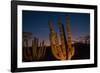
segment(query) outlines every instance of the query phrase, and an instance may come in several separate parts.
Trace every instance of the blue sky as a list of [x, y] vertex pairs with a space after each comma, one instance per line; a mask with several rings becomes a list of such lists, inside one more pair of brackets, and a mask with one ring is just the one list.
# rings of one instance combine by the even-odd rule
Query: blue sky
[[64, 24], [65, 30], [66, 37], [67, 37], [66, 22], [66, 16], [69, 16], [70, 18], [70, 27], [72, 35], [72, 39], [75, 39], [81, 36], [89, 35], [90, 33], [90, 14], [84, 13], [69, 13], [65, 12], [67, 13], [59, 12], [51, 12], [35, 11], [23, 11], [22, 14], [22, 19], [23, 29], [22, 27], [24, 33], [25, 32], [31, 32], [33, 35], [34, 36], [38, 37], [40, 40], [40, 41], [45, 40], [47, 44], [48, 42], [49, 44], [49, 32], [50, 34], [49, 28], [48, 21], [51, 20], [54, 26], [55, 32], [57, 32], [59, 37], [59, 31], [58, 23], [58, 19], [60, 16], [63, 26]]

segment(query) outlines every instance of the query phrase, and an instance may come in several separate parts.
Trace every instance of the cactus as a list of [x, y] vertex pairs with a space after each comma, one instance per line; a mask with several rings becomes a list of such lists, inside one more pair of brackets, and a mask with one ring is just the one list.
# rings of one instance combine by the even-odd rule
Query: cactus
[[[66, 38], [63, 24], [61, 23], [61, 19], [59, 19], [58, 23], [59, 27], [60, 37], [61, 42], [61, 46], [60, 47], [59, 42], [57, 34], [54, 30], [54, 29], [53, 25], [51, 21], [49, 21], [50, 35], [49, 34], [50, 39], [51, 49], [53, 54], [56, 59], [63, 60], [67, 60], [65, 59], [70, 60], [74, 54], [75, 51], [73, 46], [72, 45], [71, 34], [70, 30], [70, 26], [68, 16], [67, 18], [67, 29], [68, 37], [68, 41], [66, 41]], [[68, 42], [68, 43], [67, 44], [67, 42]]]
[[23, 57], [25, 61], [32, 61], [32, 57], [31, 50], [29, 47], [28, 42], [31, 38], [32, 37], [32, 33], [28, 32], [23, 32]]
[[54, 30], [54, 28], [51, 21], [49, 23], [50, 33], [49, 37], [50, 39], [51, 49], [54, 56], [56, 58], [60, 60], [65, 60], [66, 58], [65, 53], [67, 52], [63, 52], [63, 50], [61, 46], [60, 47], [59, 42], [57, 34]]
[[60, 34], [61, 46], [62, 51], [65, 58], [66, 60], [67, 56], [66, 52], [67, 48], [66, 43], [67, 45], [66, 38], [64, 28], [63, 24], [61, 23], [61, 19], [59, 18], [58, 22], [59, 30]]
[[39, 39], [35, 37], [34, 36], [34, 40], [32, 40], [32, 52], [33, 60], [38, 60], [42, 59], [45, 55], [46, 50], [46, 46], [44, 45], [44, 41], [40, 42], [40, 46], [39, 43]]
[[28, 40], [27, 39], [25, 40], [24, 41], [26, 45], [24, 48], [23, 53], [25, 59], [29, 61], [32, 61], [32, 58], [31, 51], [28, 46]]
[[[44, 41], [40, 42], [40, 45], [39, 43], [39, 39], [35, 37], [32, 39], [32, 37], [33, 37], [31, 33], [27, 32], [23, 32], [23, 57], [25, 61], [33, 61], [42, 59], [45, 55], [46, 49], [46, 45], [45, 47]], [[28, 41], [31, 40], [32, 40], [32, 48], [30, 47], [29, 49]]]
[[70, 28], [70, 20], [68, 16], [66, 16], [66, 21], [67, 29], [68, 39], [67, 43], [68, 41], [68, 51], [67, 49], [68, 53], [68, 60], [70, 60], [74, 54], [75, 52], [74, 47], [72, 45], [72, 40]]

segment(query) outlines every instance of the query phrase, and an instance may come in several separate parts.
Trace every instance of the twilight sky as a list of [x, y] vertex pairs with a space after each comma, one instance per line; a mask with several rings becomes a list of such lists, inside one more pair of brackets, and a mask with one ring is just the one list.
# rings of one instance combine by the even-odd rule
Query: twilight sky
[[71, 21], [70, 26], [70, 27], [72, 35], [72, 39], [75, 39], [81, 36], [89, 35], [90, 33], [90, 14], [84, 13], [70, 13], [56, 12], [52, 12], [36, 11], [28, 11], [24, 10], [22, 13], [22, 20], [23, 32], [30, 32], [34, 35], [32, 36], [38, 37], [40, 41], [45, 40], [47, 45], [49, 44], [49, 32], [50, 34], [48, 22], [50, 20], [52, 20], [52, 22], [56, 33], [57, 31], [59, 37], [59, 30], [58, 23], [58, 19], [60, 16], [63, 26], [64, 24], [65, 29], [65, 33], [67, 38], [66, 22], [66, 16], [69, 16], [70, 18], [70, 23]]

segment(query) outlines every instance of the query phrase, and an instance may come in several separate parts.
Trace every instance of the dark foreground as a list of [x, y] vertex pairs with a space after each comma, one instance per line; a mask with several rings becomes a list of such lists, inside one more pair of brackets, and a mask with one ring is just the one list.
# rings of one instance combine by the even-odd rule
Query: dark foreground
[[[75, 44], [74, 45], [75, 49], [75, 53], [73, 57], [72, 56], [72, 60], [79, 60], [86, 59], [90, 59], [90, 45], [89, 44], [85, 44], [77, 43]], [[51, 47], [47, 47], [46, 50], [46, 52], [44, 58], [43, 58], [39, 60], [34, 60], [36, 59], [31, 60], [31, 61], [24, 58], [24, 55], [23, 58], [23, 62], [29, 62], [34, 61], [32, 62], [41, 61], [56, 61], [57, 60], [53, 55], [51, 49]], [[33, 48], [29, 48], [31, 52], [31, 50]]]

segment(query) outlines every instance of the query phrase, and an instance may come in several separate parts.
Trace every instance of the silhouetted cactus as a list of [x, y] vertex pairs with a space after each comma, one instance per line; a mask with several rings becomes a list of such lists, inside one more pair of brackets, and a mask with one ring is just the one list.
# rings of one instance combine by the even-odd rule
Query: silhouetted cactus
[[32, 61], [32, 57], [30, 48], [29, 47], [28, 42], [31, 38], [32, 37], [32, 33], [28, 32], [23, 32], [23, 57], [25, 60]]
[[[42, 59], [45, 55], [46, 49], [46, 45], [45, 47], [44, 41], [43, 41], [39, 43], [39, 39], [35, 37], [33, 38], [32, 39], [32, 34], [28, 32], [23, 32], [23, 55], [24, 61], [33, 61]], [[29, 47], [29, 43], [27, 42], [32, 41], [32, 46]]]
[[34, 40], [32, 42], [32, 52], [33, 60], [38, 60], [42, 59], [45, 55], [46, 50], [46, 46], [44, 45], [44, 41], [40, 42], [40, 45], [39, 43], [39, 39], [35, 37], [34, 36]]

